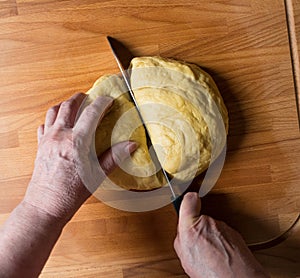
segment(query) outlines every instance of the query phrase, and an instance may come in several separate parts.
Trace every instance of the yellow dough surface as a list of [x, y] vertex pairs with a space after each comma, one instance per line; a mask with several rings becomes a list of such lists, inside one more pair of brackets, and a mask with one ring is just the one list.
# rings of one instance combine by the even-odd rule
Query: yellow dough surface
[[[95, 140], [95, 146], [97, 155], [99, 156], [113, 145], [117, 143], [129, 140], [137, 142], [139, 147], [134, 153], [131, 158], [133, 160], [128, 159], [123, 163], [129, 165], [130, 169], [130, 173], [122, 168], [118, 167], [109, 175], [109, 179], [115, 184], [127, 190], [148, 190], [158, 188], [165, 184], [165, 180], [161, 172], [155, 173], [155, 168], [152, 162], [148, 150], [145, 132], [134, 106], [130, 99], [122, 79], [115, 75], [105, 76], [98, 79], [93, 86], [87, 93], [89, 94], [87, 101], [89, 104], [99, 96], [108, 96], [113, 98], [114, 102], [110, 110], [103, 119], [96, 131]], [[118, 121], [122, 116], [125, 120], [115, 128]], [[123, 116], [127, 113], [129, 113], [127, 117]], [[111, 137], [114, 132], [114, 139]], [[136, 125], [140, 127], [135, 128]]]
[[157, 153], [164, 168], [169, 174], [179, 180], [184, 181], [191, 179], [202, 172], [207, 169], [211, 160], [212, 150], [212, 140], [214, 144], [213, 151], [213, 160], [219, 155], [226, 142], [226, 136], [228, 128], [228, 113], [218, 89], [213, 80], [208, 74], [195, 65], [159, 57], [142, 57], [140, 58], [134, 58], [131, 62], [132, 73], [131, 74], [131, 85], [138, 103], [141, 108], [143, 118], [148, 122], [147, 126], [154, 146], [158, 146]]
[[[212, 78], [205, 72], [195, 65], [160, 57], [138, 57], [131, 60], [131, 85], [156, 152], [161, 163], [170, 176], [182, 181], [187, 181], [204, 171], [219, 154], [226, 143], [226, 136], [228, 128], [228, 114], [219, 91]], [[97, 154], [101, 154], [113, 144], [127, 140], [132, 140], [137, 142], [139, 146], [130, 159], [126, 160], [121, 168], [117, 168], [109, 177], [112, 182], [121, 187], [130, 190], [149, 190], [161, 187], [166, 183], [160, 170], [157, 174], [148, 150], [144, 127], [141, 123], [139, 117], [127, 92], [126, 87], [122, 79], [116, 75], [100, 77], [88, 92], [88, 101], [90, 102], [100, 95], [110, 96], [115, 99], [112, 108], [104, 118], [96, 132], [95, 142]]]

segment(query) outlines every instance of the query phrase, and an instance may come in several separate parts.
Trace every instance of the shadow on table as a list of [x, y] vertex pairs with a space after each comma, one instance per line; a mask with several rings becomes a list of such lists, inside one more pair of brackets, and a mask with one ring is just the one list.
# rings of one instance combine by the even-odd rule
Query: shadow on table
[[242, 141], [247, 128], [247, 118], [243, 115], [243, 111], [241, 105], [241, 101], [238, 93], [234, 94], [234, 90], [229, 82], [225, 79], [219, 74], [211, 69], [203, 68], [207, 73], [211, 75], [217, 86], [223, 99], [228, 111], [229, 125], [228, 137], [227, 144], [227, 152], [229, 152], [237, 149]]

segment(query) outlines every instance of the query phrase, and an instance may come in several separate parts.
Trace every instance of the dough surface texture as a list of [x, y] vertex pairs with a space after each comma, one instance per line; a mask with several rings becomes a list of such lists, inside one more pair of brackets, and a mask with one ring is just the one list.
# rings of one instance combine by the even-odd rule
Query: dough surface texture
[[[217, 87], [211, 77], [196, 65], [159, 57], [136, 57], [131, 62], [131, 85], [138, 104], [160, 162], [170, 177], [180, 181], [188, 181], [207, 169], [209, 165], [220, 153], [226, 143], [226, 136], [228, 129], [228, 116], [227, 111]], [[121, 78], [116, 75], [100, 77], [88, 92], [88, 102], [92, 102], [97, 96], [104, 95], [114, 98], [113, 106], [105, 117], [96, 131], [95, 144], [97, 155], [101, 154], [113, 144], [127, 140], [132, 140], [137, 142], [139, 146], [130, 159], [126, 160], [121, 168], [117, 168], [109, 177], [113, 183], [127, 190], [151, 190], [165, 185], [165, 181], [161, 171], [155, 173], [155, 167], [152, 162], [148, 149], [145, 131], [132, 102], [127, 92], [125, 84]]]

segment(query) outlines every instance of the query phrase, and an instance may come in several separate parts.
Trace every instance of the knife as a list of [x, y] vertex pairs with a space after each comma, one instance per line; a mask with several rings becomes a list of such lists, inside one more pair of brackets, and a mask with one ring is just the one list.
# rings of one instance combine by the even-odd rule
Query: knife
[[[131, 98], [145, 130], [147, 141], [149, 143], [149, 147], [153, 146], [150, 135], [149, 131], [142, 116], [141, 111], [137, 102], [130, 84], [130, 79], [126, 70], [129, 66], [131, 60], [133, 56], [125, 46], [115, 39], [107, 35], [107, 40], [109, 44], [113, 54], [121, 73]], [[170, 189], [172, 195], [171, 200], [176, 211], [178, 215], [182, 199], [182, 195], [177, 195], [174, 190], [169, 178], [165, 170], [162, 166], [159, 160], [156, 152], [154, 148], [152, 148], [154, 152], [150, 152], [151, 157], [156, 167], [157, 165], [161, 169], [164, 176]]]

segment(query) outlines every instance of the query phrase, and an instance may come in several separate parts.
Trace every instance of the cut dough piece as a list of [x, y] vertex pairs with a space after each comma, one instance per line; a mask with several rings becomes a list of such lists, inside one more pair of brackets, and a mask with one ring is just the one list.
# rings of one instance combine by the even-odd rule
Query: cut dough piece
[[131, 60], [131, 84], [142, 115], [145, 121], [150, 134], [151, 139], [162, 165], [166, 171], [178, 180], [183, 181], [188, 181], [208, 168], [210, 161], [214, 160], [221, 152], [226, 143], [226, 138], [228, 127], [228, 113], [221, 96], [212, 78], [205, 72], [195, 65], [159, 57], [138, 57]]
[[[108, 96], [114, 98], [114, 102], [110, 110], [101, 122], [96, 131], [95, 140], [96, 153], [99, 156], [114, 144], [124, 141], [129, 140], [137, 142], [139, 147], [133, 154], [132, 159], [128, 159], [121, 165], [130, 166], [129, 173], [118, 167], [108, 177], [113, 183], [127, 190], [149, 190], [161, 187], [165, 184], [165, 180], [161, 171], [155, 174], [155, 167], [152, 162], [148, 150], [145, 132], [139, 117], [135, 109], [133, 104], [130, 100], [127, 92], [126, 87], [121, 78], [116, 75], [104, 76], [98, 79], [93, 86], [88, 92], [87, 105], [100, 96]], [[109, 187], [109, 183], [106, 181], [105, 185]], [[121, 115], [123, 120], [119, 121]], [[125, 116], [127, 111], [128, 116]]]

